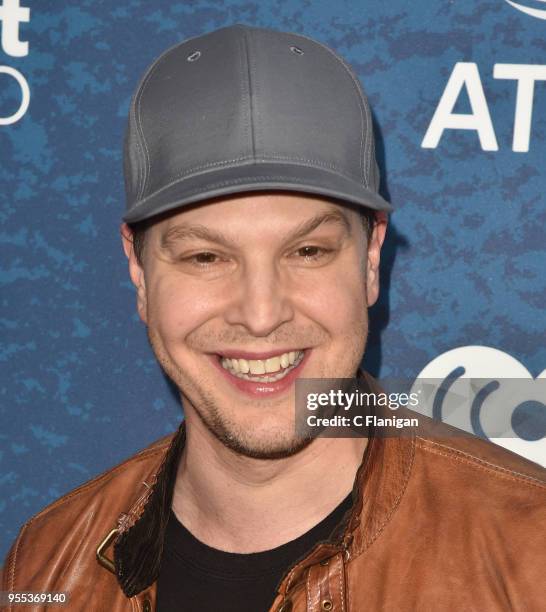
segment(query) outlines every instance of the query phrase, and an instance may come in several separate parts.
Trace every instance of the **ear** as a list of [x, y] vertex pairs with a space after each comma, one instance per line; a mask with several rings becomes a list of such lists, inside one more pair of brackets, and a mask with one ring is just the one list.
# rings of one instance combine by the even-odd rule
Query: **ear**
[[138, 261], [133, 248], [133, 232], [126, 223], [122, 223], [120, 227], [120, 232], [122, 239], [122, 243], [125, 254], [128, 259], [130, 278], [136, 289], [137, 293], [137, 307], [138, 313], [142, 321], [147, 325], [147, 298], [144, 271], [142, 266]]
[[379, 276], [380, 252], [385, 238], [388, 221], [387, 214], [383, 211], [377, 211], [374, 228], [368, 245], [366, 275], [367, 273], [367, 303], [368, 307], [372, 306], [378, 299], [379, 291]]

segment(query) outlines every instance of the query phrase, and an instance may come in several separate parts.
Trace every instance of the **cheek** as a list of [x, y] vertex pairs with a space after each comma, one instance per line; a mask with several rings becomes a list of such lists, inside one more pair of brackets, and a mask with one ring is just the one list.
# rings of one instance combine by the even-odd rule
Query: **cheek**
[[343, 273], [329, 278], [329, 282], [315, 286], [309, 295], [306, 305], [301, 307], [302, 313], [316, 325], [318, 324], [327, 335], [317, 354], [313, 371], [315, 376], [330, 378], [347, 378], [353, 376], [361, 361], [365, 349], [368, 326], [365, 277], [357, 266], [354, 273], [347, 272], [352, 268], [344, 266]]
[[340, 334], [344, 335], [357, 332], [366, 321], [366, 290], [365, 277], [356, 265], [353, 271], [351, 267], [344, 267], [343, 271], [325, 278], [308, 288], [302, 296], [306, 303], [307, 314], [322, 325], [333, 334]]
[[208, 290], [201, 285], [197, 288], [190, 282], [181, 282], [181, 278], [171, 277], [162, 277], [155, 280], [148, 292], [148, 307], [149, 325], [159, 332], [165, 344], [172, 340], [184, 338], [194, 330], [202, 325], [219, 311], [221, 311], [223, 306], [216, 292]]

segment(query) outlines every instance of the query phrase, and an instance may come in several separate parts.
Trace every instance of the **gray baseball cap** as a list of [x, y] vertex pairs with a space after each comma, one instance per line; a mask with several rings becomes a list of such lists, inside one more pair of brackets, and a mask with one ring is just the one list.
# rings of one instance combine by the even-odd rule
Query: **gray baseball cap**
[[127, 208], [124, 220], [130, 223], [146, 219], [167, 211], [218, 196], [254, 190], [281, 190], [303, 192], [335, 198], [377, 210], [391, 211], [391, 207], [378, 193], [379, 181], [370, 108], [357, 78], [344, 61], [328, 47], [302, 35], [235, 24], [180, 43], [164, 52], [147, 70], [132, 99], [125, 141], [124, 162]]

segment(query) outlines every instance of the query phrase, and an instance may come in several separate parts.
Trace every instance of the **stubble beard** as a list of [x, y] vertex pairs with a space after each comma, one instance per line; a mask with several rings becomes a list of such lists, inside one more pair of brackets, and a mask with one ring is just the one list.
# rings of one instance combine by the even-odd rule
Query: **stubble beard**
[[251, 439], [246, 431], [223, 414], [218, 408], [212, 394], [206, 391], [207, 384], [193, 384], [184, 374], [164, 349], [156, 333], [148, 325], [147, 332], [149, 342], [159, 364], [165, 374], [177, 387], [182, 398], [186, 398], [190, 401], [193, 410], [201, 422], [214, 438], [237, 455], [250, 458], [267, 460], [279, 459], [293, 456], [300, 452], [310, 445], [314, 438], [310, 436], [300, 436], [295, 433], [291, 436], [278, 430], [275, 435], [269, 436], [267, 441], [259, 441]]
[[[149, 342], [158, 362], [166, 376], [175, 384], [181, 395], [183, 407], [185, 399], [191, 404], [191, 408], [204, 426], [216, 440], [239, 456], [257, 459], [279, 459], [293, 456], [307, 448], [314, 440], [316, 436], [297, 434], [294, 426], [291, 434], [286, 432], [286, 427], [268, 433], [265, 440], [252, 438], [247, 429], [243, 428], [219, 410], [213, 395], [207, 389], [210, 383], [204, 379], [194, 381], [182, 371], [164, 348], [158, 334], [151, 325], [147, 325], [147, 333]], [[362, 321], [362, 350], [352, 345], [348, 338], [347, 346], [351, 346], [355, 353], [350, 356], [350, 361], [354, 362], [362, 358], [366, 344], [368, 329], [367, 310]]]

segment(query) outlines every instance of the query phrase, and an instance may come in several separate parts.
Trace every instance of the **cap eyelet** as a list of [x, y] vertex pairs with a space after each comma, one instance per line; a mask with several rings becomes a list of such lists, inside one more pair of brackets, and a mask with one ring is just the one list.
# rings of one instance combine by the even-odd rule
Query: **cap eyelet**
[[294, 45], [292, 45], [291, 44], [290, 49], [294, 54], [299, 55], [303, 55], [304, 53], [302, 49]]
[[191, 62], [195, 61], [199, 59], [201, 55], [201, 52], [198, 50], [196, 50], [187, 57], [187, 61]]

